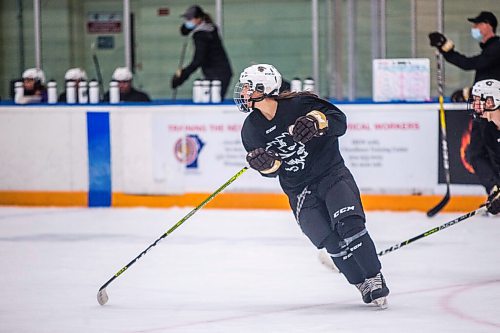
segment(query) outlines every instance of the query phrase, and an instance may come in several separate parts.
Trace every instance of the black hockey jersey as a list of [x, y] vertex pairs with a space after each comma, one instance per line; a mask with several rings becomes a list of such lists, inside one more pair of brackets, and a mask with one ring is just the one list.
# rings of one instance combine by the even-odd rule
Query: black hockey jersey
[[471, 136], [473, 135], [478, 139], [471, 142], [468, 152], [468, 156], [471, 163], [475, 170], [476, 175], [478, 176], [481, 183], [486, 189], [487, 192], [490, 192], [494, 185], [500, 186], [500, 131], [493, 122], [490, 122], [485, 119], [477, 119], [473, 126]]
[[[344, 162], [339, 150], [338, 137], [344, 134], [347, 126], [345, 114], [332, 104], [311, 95], [299, 95], [294, 97], [285, 99], [279, 99], [276, 114], [272, 120], [268, 120], [257, 110], [249, 114], [242, 128], [242, 141], [247, 152], [259, 148], [263, 148], [277, 152], [282, 160], [282, 164], [276, 173], [263, 176], [278, 176], [283, 190], [288, 193], [294, 193], [301, 192], [304, 187], [315, 182], [327, 174], [345, 167]], [[328, 130], [326, 135], [314, 138], [304, 144], [295, 142], [288, 131], [289, 126], [294, 124], [297, 118], [314, 110], [318, 110], [325, 114], [328, 120]]]

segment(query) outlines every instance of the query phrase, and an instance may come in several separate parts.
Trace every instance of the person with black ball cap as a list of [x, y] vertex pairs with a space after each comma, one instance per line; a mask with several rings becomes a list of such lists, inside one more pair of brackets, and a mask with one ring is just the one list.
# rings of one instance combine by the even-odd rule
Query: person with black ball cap
[[[477, 55], [469, 57], [460, 53], [455, 50], [453, 41], [449, 39], [439, 32], [433, 32], [429, 34], [430, 45], [437, 48], [446, 61], [464, 70], [476, 70], [474, 83], [486, 79], [493, 79], [500, 80], [500, 39], [496, 34], [496, 30], [498, 22], [496, 17], [492, 12], [486, 11], [481, 11], [477, 17], [467, 18], [472, 25], [471, 30], [471, 36], [478, 41], [481, 49], [481, 53]], [[470, 93], [470, 87], [466, 87], [453, 93], [451, 101], [464, 102], [468, 100]]]
[[172, 78], [171, 83], [172, 89], [175, 89], [186, 81], [192, 73], [201, 67], [205, 80], [221, 80], [221, 97], [223, 100], [232, 76], [232, 71], [230, 62], [219, 35], [218, 29], [209, 14], [205, 13], [201, 7], [197, 5], [193, 5], [188, 8], [185, 13], [180, 16], [185, 20], [180, 29], [181, 35], [186, 36], [191, 34], [195, 48], [193, 57], [191, 63], [185, 67], [178, 69]]

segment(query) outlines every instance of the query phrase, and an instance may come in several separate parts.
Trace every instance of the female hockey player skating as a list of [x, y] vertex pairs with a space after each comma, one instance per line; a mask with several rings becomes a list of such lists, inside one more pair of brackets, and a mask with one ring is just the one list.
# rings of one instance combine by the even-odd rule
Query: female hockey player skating
[[302, 231], [317, 248], [325, 248], [335, 264], [351, 284], [360, 289], [364, 303], [372, 303], [385, 308], [387, 303], [386, 298], [389, 292], [381, 271], [381, 265], [376, 252], [374, 244], [365, 227], [365, 217], [358, 188], [339, 151], [338, 137], [346, 132], [346, 117], [338, 108], [310, 93], [285, 92], [278, 94], [283, 78], [273, 65], [259, 64], [246, 68], [241, 74], [234, 93], [234, 100], [240, 111], [251, 112], [245, 120], [242, 130], [242, 140], [247, 153], [247, 160], [250, 166], [266, 177], [279, 177], [280, 185], [288, 197], [291, 208]]

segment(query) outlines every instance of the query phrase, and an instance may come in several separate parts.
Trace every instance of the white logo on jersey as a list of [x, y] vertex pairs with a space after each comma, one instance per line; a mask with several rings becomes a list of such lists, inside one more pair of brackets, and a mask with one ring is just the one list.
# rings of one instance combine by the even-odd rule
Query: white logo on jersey
[[[281, 167], [284, 167], [286, 171], [297, 172], [305, 168], [305, 159], [308, 154], [303, 143], [298, 143], [293, 140], [291, 135], [287, 132], [283, 132], [282, 134], [274, 138], [273, 141], [269, 142], [266, 147], [266, 150], [270, 149], [278, 152], [282, 160], [284, 165]], [[287, 145], [287, 142], [294, 143], [290, 145]]]
[[267, 130], [266, 131], [265, 133], [268, 134], [276, 129], [276, 125], [273, 126]]
[[348, 207], [344, 207], [340, 209], [334, 213], [334, 218], [337, 218], [339, 215], [349, 211], [354, 210], [354, 206], [346, 206]]

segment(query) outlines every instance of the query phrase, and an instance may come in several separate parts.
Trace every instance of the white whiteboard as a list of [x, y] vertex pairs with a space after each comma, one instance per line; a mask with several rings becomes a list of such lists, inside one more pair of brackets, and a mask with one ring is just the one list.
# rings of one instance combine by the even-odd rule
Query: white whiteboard
[[376, 102], [399, 101], [430, 101], [430, 60], [426, 58], [401, 59], [373, 59], [373, 100]]

